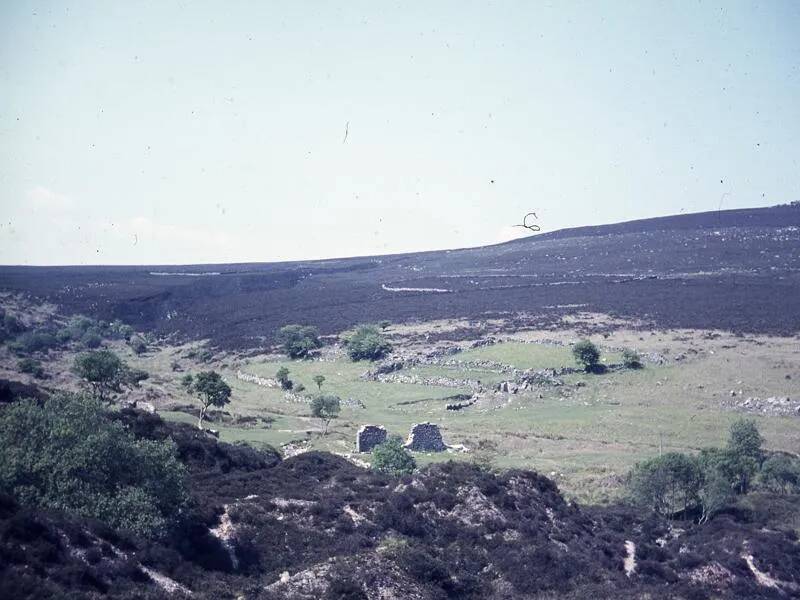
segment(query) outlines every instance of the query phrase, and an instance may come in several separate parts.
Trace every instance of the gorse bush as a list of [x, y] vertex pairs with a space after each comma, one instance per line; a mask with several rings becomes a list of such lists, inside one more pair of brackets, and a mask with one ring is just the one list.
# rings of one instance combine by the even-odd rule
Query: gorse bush
[[578, 365], [585, 369], [587, 371], [592, 371], [598, 367], [600, 356], [600, 352], [596, 345], [588, 340], [582, 340], [575, 344], [572, 349], [572, 353]]
[[381, 333], [377, 327], [370, 325], [361, 325], [353, 333], [343, 339], [346, 346], [349, 357], [354, 361], [365, 360], [378, 360], [383, 358], [391, 352], [392, 346]]
[[41, 403], [34, 400], [23, 400], [0, 408], [0, 492], [11, 494], [23, 505], [63, 510], [104, 521], [113, 527], [129, 530], [143, 536], [152, 536], [163, 532], [185, 502], [187, 495], [185, 468], [176, 457], [174, 443], [167, 441], [138, 440], [118, 422], [110, 421], [99, 400], [63, 393]]
[[55, 335], [46, 330], [34, 330], [32, 331], [27, 331], [18, 336], [13, 342], [9, 343], [9, 347], [15, 354], [22, 355], [37, 352], [45, 352], [51, 349], [58, 347], [59, 343]]
[[283, 327], [277, 332], [276, 339], [282, 346], [287, 355], [292, 358], [302, 358], [306, 357], [314, 350], [318, 349], [322, 345], [319, 337], [319, 332], [316, 327], [291, 324]]

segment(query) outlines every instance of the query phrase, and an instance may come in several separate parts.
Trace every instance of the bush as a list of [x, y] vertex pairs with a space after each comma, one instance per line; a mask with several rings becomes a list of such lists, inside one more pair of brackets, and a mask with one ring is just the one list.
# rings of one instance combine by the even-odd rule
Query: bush
[[85, 347], [91, 349], [95, 349], [99, 347], [102, 342], [102, 338], [97, 331], [92, 329], [83, 334], [81, 338], [81, 344]]
[[416, 468], [416, 463], [414, 457], [402, 446], [402, 440], [398, 437], [392, 435], [388, 440], [374, 448], [372, 452], [372, 460], [371, 465], [373, 469], [379, 472], [397, 476], [412, 473]]
[[177, 459], [173, 441], [137, 440], [121, 423], [110, 421], [99, 401], [63, 393], [40, 403], [34, 400], [22, 400], [0, 409], [0, 446], [5, 449], [0, 455], [0, 491], [11, 494], [23, 505], [63, 510], [98, 519], [116, 528], [126, 529], [147, 537], [162, 532], [182, 507], [187, 497], [185, 468]]
[[386, 356], [392, 349], [391, 345], [380, 332], [376, 327], [369, 325], [362, 325], [357, 328], [354, 333], [344, 340], [349, 357], [354, 361], [365, 360], [378, 360]]
[[625, 348], [622, 352], [622, 359], [623, 365], [627, 368], [634, 369], [638, 369], [643, 366], [640, 355], [634, 350], [629, 348]]
[[800, 460], [785, 454], [775, 454], [769, 458], [762, 464], [759, 475], [760, 482], [763, 486], [772, 491], [783, 493], [795, 493], [800, 492]]
[[316, 327], [293, 324], [282, 327], [277, 333], [276, 339], [283, 347], [287, 355], [292, 358], [302, 358], [306, 357], [314, 350], [322, 346], [319, 336], [319, 332]]
[[280, 367], [276, 373], [276, 379], [280, 385], [282, 389], [287, 390], [291, 390], [294, 386], [293, 382], [289, 378], [289, 369], [285, 367]]
[[140, 336], [134, 336], [129, 339], [128, 344], [131, 348], [135, 354], [140, 355], [147, 351], [147, 344], [144, 338]]
[[596, 345], [589, 340], [582, 340], [575, 344], [572, 350], [572, 353], [578, 365], [585, 369], [587, 372], [595, 370], [598, 366], [600, 357], [600, 352]]
[[38, 379], [44, 378], [45, 374], [44, 369], [40, 361], [29, 358], [24, 358], [17, 363], [17, 367], [20, 372], [29, 374]]
[[35, 352], [43, 352], [56, 347], [59, 345], [55, 336], [49, 332], [42, 330], [35, 330], [23, 333], [12, 342], [9, 347], [12, 351], [18, 354], [29, 354]]

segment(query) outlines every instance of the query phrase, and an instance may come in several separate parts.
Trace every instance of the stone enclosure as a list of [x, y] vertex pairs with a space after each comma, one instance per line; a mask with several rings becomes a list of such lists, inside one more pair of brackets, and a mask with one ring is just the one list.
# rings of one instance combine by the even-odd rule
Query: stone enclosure
[[376, 446], [386, 441], [387, 437], [387, 432], [384, 427], [377, 425], [364, 425], [357, 431], [356, 447], [356, 451], [360, 453], [369, 452]]
[[[404, 445], [406, 449], [419, 452], [439, 452], [447, 450], [448, 446], [443, 441], [438, 425], [426, 422], [414, 424]], [[381, 425], [364, 425], [358, 430], [356, 440], [356, 451], [360, 453], [369, 452], [375, 447], [386, 441], [387, 437], [387, 430]]]

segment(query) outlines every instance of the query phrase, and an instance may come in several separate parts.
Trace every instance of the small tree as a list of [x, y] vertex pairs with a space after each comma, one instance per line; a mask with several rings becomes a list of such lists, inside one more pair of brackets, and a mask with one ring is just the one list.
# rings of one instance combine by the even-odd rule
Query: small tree
[[302, 358], [306, 357], [314, 350], [322, 346], [319, 336], [319, 332], [317, 328], [312, 326], [304, 326], [296, 324], [291, 324], [283, 327], [277, 332], [276, 339], [283, 347], [287, 355], [292, 358]]
[[112, 403], [115, 394], [122, 392], [123, 386], [130, 387], [137, 387], [142, 379], [147, 379], [147, 373], [140, 370], [132, 370], [116, 354], [109, 350], [100, 350], [83, 353], [74, 358], [73, 372], [85, 382], [94, 397], [103, 402]]
[[596, 370], [598, 366], [600, 357], [600, 350], [589, 339], [580, 341], [573, 346], [572, 353], [577, 363], [588, 372]]
[[629, 480], [629, 488], [632, 498], [635, 502], [660, 514], [670, 516], [696, 505], [701, 482], [701, 472], [697, 462], [693, 457], [677, 452], [671, 452], [639, 463], [634, 467]]
[[388, 320], [381, 320], [378, 324], [381, 329], [381, 330], [385, 331], [391, 324], [392, 323]]
[[199, 373], [196, 377], [190, 374], [185, 375], [181, 380], [181, 384], [189, 394], [195, 396], [200, 400], [201, 408], [198, 423], [198, 428], [203, 430], [203, 421], [210, 406], [215, 406], [221, 408], [230, 402], [230, 398], [232, 391], [230, 387], [216, 371], [204, 371]]
[[642, 363], [640, 355], [634, 350], [629, 348], [625, 348], [622, 352], [622, 360], [623, 364], [626, 368], [633, 369], [638, 369], [642, 367]]
[[293, 387], [293, 382], [289, 378], [289, 369], [285, 367], [280, 367], [276, 373], [276, 379], [280, 385], [282, 389], [287, 390], [291, 390]]
[[344, 339], [348, 354], [353, 361], [366, 360], [377, 360], [386, 356], [392, 349], [391, 345], [374, 325], [363, 325], [358, 327], [353, 334]]
[[727, 447], [730, 463], [730, 468], [736, 479], [735, 487], [739, 493], [747, 493], [752, 480], [763, 460], [762, 447], [764, 440], [760, 434], [754, 421], [746, 419], [739, 419], [731, 425]]
[[135, 354], [140, 355], [147, 351], [147, 344], [145, 339], [141, 336], [136, 335], [132, 337], [128, 340], [128, 344], [131, 348]]
[[392, 436], [383, 443], [375, 447], [372, 452], [372, 457], [371, 466], [376, 471], [396, 476], [412, 473], [416, 467], [416, 462], [412, 455], [403, 447], [402, 440], [396, 436]]
[[327, 379], [322, 375], [318, 375], [313, 376], [313, 380], [316, 385], [317, 385], [319, 390], [321, 391], [321, 387], [324, 382]]
[[331, 420], [338, 417], [341, 409], [341, 402], [339, 397], [334, 395], [319, 395], [314, 398], [311, 403], [311, 415], [319, 419], [323, 422], [323, 435], [327, 435], [328, 426]]

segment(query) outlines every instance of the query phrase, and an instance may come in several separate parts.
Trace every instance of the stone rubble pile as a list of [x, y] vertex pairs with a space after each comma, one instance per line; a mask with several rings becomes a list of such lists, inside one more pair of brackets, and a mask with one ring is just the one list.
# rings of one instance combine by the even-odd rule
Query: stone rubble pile
[[784, 416], [800, 416], [800, 402], [796, 401], [792, 401], [789, 397], [769, 397], [764, 399], [757, 397], [750, 397], [736, 400], [735, 390], [731, 396], [732, 399], [727, 402], [729, 407], [738, 410], [769, 415]]
[[264, 378], [253, 374], [249, 374], [237, 369], [236, 377], [240, 380], [258, 385], [260, 386], [274, 388], [279, 386], [277, 380], [270, 378]]

